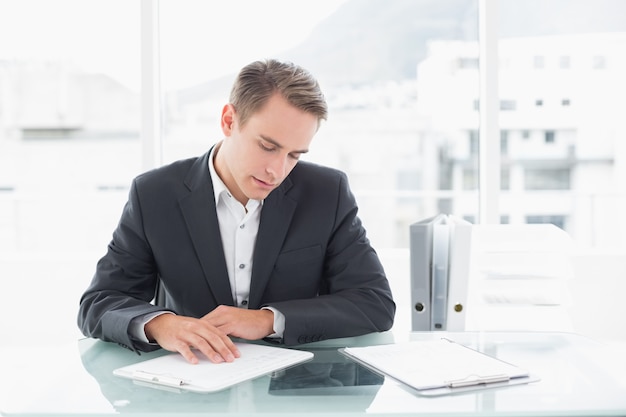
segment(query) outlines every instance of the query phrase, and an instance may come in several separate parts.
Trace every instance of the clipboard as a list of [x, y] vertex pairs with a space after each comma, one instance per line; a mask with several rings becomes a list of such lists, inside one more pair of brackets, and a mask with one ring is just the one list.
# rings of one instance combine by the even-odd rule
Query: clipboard
[[213, 363], [199, 355], [200, 362], [196, 365], [188, 363], [178, 352], [115, 369], [113, 375], [133, 380], [136, 384], [172, 391], [188, 391], [200, 393], [211, 393], [223, 390], [239, 383], [272, 373], [312, 359], [314, 356], [313, 352], [249, 343], [234, 343], [242, 355], [233, 362]]
[[431, 340], [407, 342], [395, 344], [338, 349], [340, 352], [356, 362], [382, 375], [387, 376], [413, 389], [423, 396], [434, 396], [458, 393], [476, 390], [522, 384], [539, 381], [538, 377], [532, 375], [526, 370], [514, 365], [465, 346], [445, 338]]

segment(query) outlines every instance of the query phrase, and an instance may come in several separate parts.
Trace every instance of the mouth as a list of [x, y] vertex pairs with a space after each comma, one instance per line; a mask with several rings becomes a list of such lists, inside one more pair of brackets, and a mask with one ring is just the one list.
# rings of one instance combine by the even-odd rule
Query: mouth
[[253, 177], [253, 179], [257, 185], [261, 187], [262, 188], [268, 189], [272, 189], [275, 188], [275, 184], [267, 182], [266, 182], [255, 177]]

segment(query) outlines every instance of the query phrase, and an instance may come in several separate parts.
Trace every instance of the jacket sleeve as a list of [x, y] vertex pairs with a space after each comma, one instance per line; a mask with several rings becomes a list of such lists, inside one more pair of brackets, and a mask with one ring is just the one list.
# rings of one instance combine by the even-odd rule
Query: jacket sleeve
[[97, 263], [96, 271], [90, 285], [81, 297], [78, 315], [78, 326], [84, 335], [116, 343], [133, 350], [155, 350], [156, 346], [133, 340], [129, 334], [128, 329], [132, 319], [163, 308], [150, 304], [155, 294], [157, 279], [157, 273], [155, 263], [143, 229], [141, 204], [136, 179], [131, 186], [128, 201], [125, 206], [119, 223], [108, 246], [107, 252]]

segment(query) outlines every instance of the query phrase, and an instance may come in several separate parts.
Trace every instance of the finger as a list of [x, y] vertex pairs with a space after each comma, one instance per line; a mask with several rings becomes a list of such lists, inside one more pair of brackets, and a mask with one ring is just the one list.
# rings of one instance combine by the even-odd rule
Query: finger
[[230, 337], [226, 336], [223, 338], [225, 345], [234, 357], [237, 358], [241, 357], [241, 354], [239, 350], [235, 344]]
[[231, 362], [240, 357], [241, 355], [239, 350], [231, 339], [226, 334], [222, 333], [221, 334], [214, 339], [210, 342], [213, 349], [222, 356], [223, 359], [227, 362]]
[[[226, 362], [222, 355], [215, 351], [207, 341], [201, 338], [188, 349], [192, 352], [196, 351], [196, 353], [201, 353], [205, 357], [212, 363], [219, 363]], [[194, 364], [199, 362], [198, 359]]]
[[201, 332], [199, 332], [189, 339], [189, 343], [193, 346], [205, 356], [213, 363], [230, 362], [234, 361], [236, 357], [240, 356], [239, 352], [228, 336], [213, 327], [206, 328]]
[[240, 352], [236, 345], [229, 336], [232, 332], [233, 328], [233, 324], [225, 324], [220, 326], [216, 326], [216, 329], [221, 332], [220, 340], [228, 351], [236, 358], [241, 356]]
[[211, 341], [211, 346], [216, 353], [219, 354], [222, 359], [227, 362], [232, 362], [238, 357], [240, 357], [240, 354], [238, 350], [229, 338], [227, 336], [223, 337], [219, 337]]
[[193, 364], [197, 364], [199, 360], [194, 351], [199, 351], [209, 360], [214, 363], [221, 363], [225, 361], [225, 358], [211, 346], [207, 339], [211, 338], [210, 332], [208, 336], [201, 334], [205, 332], [195, 331], [197, 332], [187, 334], [184, 339], [181, 339], [177, 345], [176, 350], [181, 353], [186, 360]]
[[189, 346], [185, 344], [181, 344], [180, 348], [176, 350], [185, 358], [188, 362], [192, 364], [197, 364], [199, 361], [198, 357], [194, 354], [192, 350]]
[[[221, 318], [208, 316], [214, 312], [212, 312], [202, 318], [202, 321], [209, 326], [207, 334], [205, 336], [206, 340], [210, 342], [215, 350], [222, 354], [229, 355], [224, 349], [224, 347], [236, 358], [240, 357], [240, 352], [229, 336], [233, 329], [233, 324]], [[216, 336], [219, 340], [215, 339]]]

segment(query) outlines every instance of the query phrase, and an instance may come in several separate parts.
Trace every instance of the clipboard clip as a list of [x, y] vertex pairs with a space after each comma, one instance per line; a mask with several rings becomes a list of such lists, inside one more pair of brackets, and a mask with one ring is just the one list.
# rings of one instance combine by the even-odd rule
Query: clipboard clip
[[461, 379], [451, 380], [446, 381], [447, 386], [451, 388], [455, 388], [472, 386], [477, 385], [483, 385], [501, 382], [506, 382], [510, 380], [510, 376], [503, 374], [486, 376], [473, 375], [469, 375], [466, 377]]
[[155, 374], [138, 370], [133, 372], [132, 378], [135, 380], [152, 384], [165, 386], [170, 387], [180, 387], [185, 385], [185, 381], [179, 378], [173, 377], [172, 376]]

